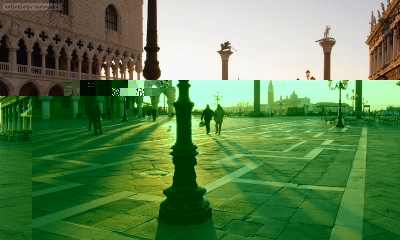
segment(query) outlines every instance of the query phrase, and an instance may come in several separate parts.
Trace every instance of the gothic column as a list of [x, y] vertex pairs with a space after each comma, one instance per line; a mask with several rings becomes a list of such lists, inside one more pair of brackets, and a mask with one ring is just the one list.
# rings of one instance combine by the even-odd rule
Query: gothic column
[[12, 124], [12, 129], [11, 129], [13, 132], [16, 131], [16, 105], [14, 102], [11, 107], [11, 111], [12, 119], [11, 118]]
[[124, 103], [125, 97], [120, 97], [122, 96], [118, 97], [119, 107], [119, 115], [117, 116], [122, 117], [124, 116]]
[[142, 106], [143, 102], [143, 96], [137, 96], [139, 97], [134, 97], [137, 105], [138, 113], [138, 117], [141, 118], [142, 118], [143, 110]]
[[98, 62], [98, 66], [97, 64], [98, 70], [98, 80], [101, 80], [101, 77], [102, 65], [99, 60]]
[[71, 77], [71, 57], [68, 53], [66, 57], [67, 63], [67, 78], [70, 79]]
[[88, 69], [89, 79], [93, 79], [92, 74], [92, 67], [93, 61], [91, 57], [89, 57], [88, 60], [88, 65], [89, 63]]
[[60, 56], [59, 51], [54, 51], [55, 55], [55, 73], [56, 77], [59, 77], [59, 58]]
[[16, 129], [17, 131], [21, 131], [21, 107], [19, 102], [17, 102], [16, 105]]
[[80, 56], [78, 56], [78, 79], [83, 79], [81, 78], [82, 68], [82, 57]]
[[322, 48], [323, 48], [324, 56], [324, 80], [331, 80], [331, 73], [330, 75], [331, 69], [331, 53], [332, 49], [336, 42], [335, 39], [331, 38], [326, 38], [319, 42], [319, 43]]
[[9, 55], [10, 71], [13, 72], [17, 72], [17, 49], [14, 47], [9, 47]]
[[46, 73], [46, 51], [45, 49], [41, 49], [42, 65], [41, 70], [42, 68], [42, 75], [44, 75], [45, 77]]
[[128, 65], [129, 79], [132, 80], [133, 80], [133, 74], [134, 68], [130, 65], [129, 67]]
[[[22, 101], [23, 111], [24, 113], [27, 109], [27, 104], [26, 99], [25, 97]], [[27, 117], [23, 117], [23, 130], [27, 130]]]
[[[50, 103], [53, 97], [49, 96], [39, 96], [40, 101], [41, 99], [42, 109], [42, 119], [49, 119], [51, 118], [50, 109]], [[32, 125], [32, 121], [31, 119], [31, 123]]]
[[175, 102], [176, 98], [176, 89], [174, 87], [170, 87], [169, 91], [170, 93], [167, 100], [168, 108], [168, 116], [171, 117], [173, 116], [174, 112], [174, 107], [173, 103]]
[[7, 119], [6, 121], [7, 125], [7, 131], [11, 131], [11, 107], [10, 105], [6, 107], [6, 111]]
[[32, 56], [32, 52], [33, 52], [32, 48], [27, 46], [26, 50], [27, 54], [27, 73], [31, 74], [32, 70], [31, 72], [32, 60], [31, 62]]
[[110, 80], [110, 69], [111, 63], [108, 61], [106, 61], [105, 71], [106, 75], [106, 80]]
[[229, 70], [228, 72], [229, 58], [230, 56], [233, 52], [229, 50], [230, 51], [225, 51], [221, 50], [217, 52], [220, 54], [222, 62], [222, 80], [228, 80]]
[[80, 96], [71, 96], [72, 103], [73, 113], [73, 118], [76, 119], [77, 117], [77, 115], [79, 111], [79, 104]]
[[113, 79], [115, 79], [113, 80], [118, 79], [118, 68], [117, 64], [114, 64], [112, 67]]

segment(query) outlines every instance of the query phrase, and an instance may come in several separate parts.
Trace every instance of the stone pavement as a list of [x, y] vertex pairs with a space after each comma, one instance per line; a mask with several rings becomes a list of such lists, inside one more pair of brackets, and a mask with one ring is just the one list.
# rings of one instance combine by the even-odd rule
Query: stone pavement
[[32, 176], [32, 239], [280, 239], [400, 239], [400, 233], [395, 226], [400, 226], [399, 207], [400, 196], [398, 192], [400, 163], [396, 158], [399, 154], [400, 130], [399, 126], [381, 126], [347, 125], [342, 129], [321, 123], [320, 118], [308, 117], [277, 117], [273, 118], [226, 118], [220, 136], [214, 134], [206, 135], [205, 129], [198, 127], [199, 118], [193, 118], [192, 125], [193, 142], [198, 146], [197, 182], [208, 190], [205, 197], [210, 200], [213, 211], [213, 218], [204, 224], [193, 226], [172, 227], [156, 220], [160, 202], [165, 199], [161, 191], [171, 185], [174, 168], [169, 153], [175, 141], [176, 130], [175, 119], [161, 118], [154, 122], [148, 119], [132, 119], [127, 123], [105, 121], [103, 125], [103, 135], [95, 136], [87, 130], [87, 120], [34, 120]]
[[32, 165], [31, 156], [32, 146], [31, 142], [11, 142], [0, 140], [0, 239], [16, 240], [23, 239], [31, 239], [32, 237], [31, 221], [32, 215], [32, 187], [31, 183], [32, 177]]

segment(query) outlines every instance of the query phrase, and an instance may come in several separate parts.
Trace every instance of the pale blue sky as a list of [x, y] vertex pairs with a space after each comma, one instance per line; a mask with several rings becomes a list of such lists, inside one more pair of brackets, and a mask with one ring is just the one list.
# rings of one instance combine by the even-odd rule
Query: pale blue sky
[[[305, 72], [308, 68], [317, 79], [323, 78], [323, 57], [322, 48], [315, 41], [321, 39], [326, 26], [330, 25], [332, 29], [332, 35], [337, 41], [332, 53], [332, 68], [331, 75], [332, 79], [368, 79], [368, 47], [365, 43], [370, 29], [369, 23], [372, 10], [381, 10], [380, 1], [372, 0], [309, 0], [305, 1], [293, 0], [276, 1], [268, 0], [203, 0], [199, 1], [191, 0], [159, 0], [158, 4], [159, 54], [160, 67], [162, 72], [161, 79], [201, 79], [216, 80], [221, 78], [221, 60], [218, 51], [222, 42], [229, 40], [237, 51], [230, 57], [229, 74], [229, 79], [267, 79], [288, 79], [305, 78]], [[144, 29], [146, 29], [147, 13], [147, 1], [144, 1]]]

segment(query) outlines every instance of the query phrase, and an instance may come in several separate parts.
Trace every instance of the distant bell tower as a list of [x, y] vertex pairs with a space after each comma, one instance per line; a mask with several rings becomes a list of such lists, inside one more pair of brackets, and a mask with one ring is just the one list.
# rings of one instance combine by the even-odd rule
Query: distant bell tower
[[274, 91], [271, 79], [269, 82], [268, 89], [268, 105], [272, 105], [274, 102]]

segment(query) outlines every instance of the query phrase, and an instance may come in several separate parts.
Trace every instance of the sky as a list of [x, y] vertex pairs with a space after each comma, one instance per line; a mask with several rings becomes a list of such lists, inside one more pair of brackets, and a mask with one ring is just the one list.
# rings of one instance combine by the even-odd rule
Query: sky
[[[207, 103], [213, 108], [215, 108], [214, 101], [214, 96], [219, 95], [223, 97], [220, 103], [223, 107], [231, 107], [238, 102], [248, 102], [253, 106], [253, 91], [254, 81], [246, 80], [230, 80], [226, 81], [218, 80], [190, 80], [190, 100], [195, 103], [194, 109], [203, 109]], [[309, 97], [311, 103], [324, 102], [338, 102], [339, 96], [339, 90], [329, 90], [328, 85], [328, 81], [318, 80], [314, 81], [300, 80], [273, 80], [272, 83], [275, 91], [274, 95], [275, 101], [279, 100], [281, 94], [283, 98], [290, 97], [294, 90], [299, 98]], [[363, 94], [364, 102], [368, 102], [372, 110], [376, 110], [385, 109], [389, 106], [395, 106], [400, 107], [400, 86], [396, 86], [397, 81], [381, 81], [363, 80]], [[347, 89], [342, 91], [342, 102], [352, 105], [352, 101], [346, 99], [346, 95], [352, 96], [352, 90], [355, 89], [355, 81], [350, 79]], [[267, 104], [268, 86], [269, 80], [261, 80], [261, 104]], [[173, 87], [178, 84], [178, 80], [173, 80]], [[160, 107], [163, 103], [163, 95], [160, 99]], [[176, 96], [177, 98], [180, 90], [177, 90]], [[339, 82], [333, 81], [332, 86]]]
[[[162, 74], [160, 79], [174, 79], [213, 80], [221, 79], [221, 58], [217, 52], [222, 42], [230, 41], [236, 51], [231, 55], [229, 63], [229, 79], [251, 80], [256, 79], [305, 79], [305, 73], [308, 68], [316, 79], [323, 79], [323, 50], [315, 41], [321, 39], [327, 24], [331, 27], [332, 37], [336, 38], [336, 43], [332, 51], [331, 79], [368, 79], [369, 60], [368, 47], [365, 43], [370, 30], [371, 11], [381, 10], [381, 2], [387, 1], [365, 0], [309, 0], [305, 1], [293, 0], [276, 1], [268, 0], [169, 0], [167, 1], [157, 1], [158, 7], [158, 43], [161, 48], [158, 55]], [[145, 45], [147, 14], [147, 1], [144, 1], [144, 45]]]

